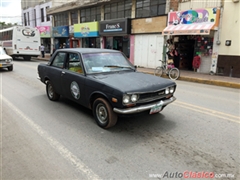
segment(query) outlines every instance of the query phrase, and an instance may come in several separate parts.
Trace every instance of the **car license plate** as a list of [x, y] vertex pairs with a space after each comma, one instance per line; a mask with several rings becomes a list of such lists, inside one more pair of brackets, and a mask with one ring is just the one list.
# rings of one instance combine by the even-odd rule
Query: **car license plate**
[[160, 103], [161, 104], [156, 104], [155, 106], [151, 108], [150, 113], [151, 114], [157, 113], [161, 111], [162, 109], [162, 104]]

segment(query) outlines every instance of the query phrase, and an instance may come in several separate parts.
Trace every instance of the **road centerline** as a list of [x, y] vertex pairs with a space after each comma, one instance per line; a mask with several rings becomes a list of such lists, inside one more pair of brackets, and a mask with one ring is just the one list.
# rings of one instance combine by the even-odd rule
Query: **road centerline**
[[227, 120], [233, 122], [240, 124], [240, 117], [239, 117], [225, 113], [210, 109], [205, 108], [200, 106], [195, 106], [197, 105], [190, 104], [183, 102], [182, 102], [177, 101], [172, 104], [174, 105], [185, 108], [191, 110], [198, 112], [199, 112], [210, 115], [216, 117]]

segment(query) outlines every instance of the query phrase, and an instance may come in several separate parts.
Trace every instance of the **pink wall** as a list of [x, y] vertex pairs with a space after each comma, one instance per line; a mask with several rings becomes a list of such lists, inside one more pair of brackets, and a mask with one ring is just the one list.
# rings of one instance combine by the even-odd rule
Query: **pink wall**
[[130, 35], [130, 59], [129, 59], [132, 64], [134, 64], [134, 51], [135, 53], [134, 49], [135, 41], [135, 36], [134, 35]]

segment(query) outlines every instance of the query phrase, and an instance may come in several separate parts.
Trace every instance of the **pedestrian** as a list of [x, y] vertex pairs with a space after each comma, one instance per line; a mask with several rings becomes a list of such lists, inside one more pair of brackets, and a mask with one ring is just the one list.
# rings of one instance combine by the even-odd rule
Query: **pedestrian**
[[45, 48], [43, 44], [41, 44], [40, 49], [42, 56], [43, 59], [45, 56]]
[[180, 68], [179, 67], [180, 58], [178, 50], [178, 46], [179, 45], [175, 44], [174, 55], [173, 53], [174, 57], [174, 65], [176, 68]]
[[64, 42], [63, 44], [63, 48], [66, 48], [66, 44]]
[[60, 43], [59, 49], [62, 49], [63, 47], [62, 43], [61, 45]]

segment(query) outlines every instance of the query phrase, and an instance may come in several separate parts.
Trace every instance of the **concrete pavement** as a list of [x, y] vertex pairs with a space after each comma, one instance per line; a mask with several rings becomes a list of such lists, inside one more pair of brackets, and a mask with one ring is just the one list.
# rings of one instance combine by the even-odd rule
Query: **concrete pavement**
[[[180, 76], [178, 80], [205, 84], [220, 86], [225, 87], [235, 88], [240, 89], [240, 78], [230, 77], [218, 75], [214, 75], [199, 73], [191, 71], [184, 70], [180, 70]], [[136, 69], [140, 72], [142, 72], [150, 74], [154, 74], [154, 69], [148, 68], [139, 67]], [[50, 55], [46, 53], [45, 58], [40, 57], [36, 58], [39, 60], [43, 60], [47, 61], [50, 59]], [[167, 76], [163, 76], [164, 78], [168, 78]]]

